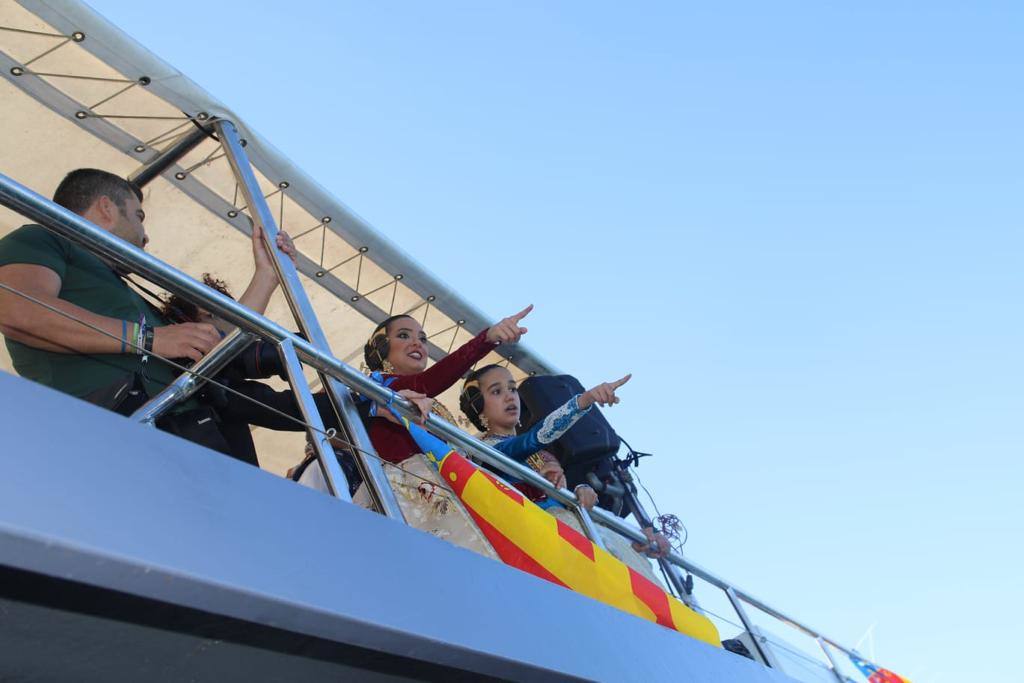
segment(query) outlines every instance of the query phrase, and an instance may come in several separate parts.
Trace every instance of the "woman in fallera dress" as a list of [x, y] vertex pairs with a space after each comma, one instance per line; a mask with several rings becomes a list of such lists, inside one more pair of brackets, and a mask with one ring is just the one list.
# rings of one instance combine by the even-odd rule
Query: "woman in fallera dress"
[[[452, 386], [476, 364], [499, 345], [516, 343], [528, 330], [520, 324], [532, 309], [532, 305], [484, 330], [456, 350], [428, 368], [427, 338], [419, 322], [408, 315], [392, 316], [378, 325], [364, 346], [364, 362], [375, 379], [416, 404], [424, 414], [433, 412], [443, 419], [455, 423], [451, 414], [433, 399]], [[489, 544], [441, 481], [436, 470], [425, 458], [407, 429], [396, 422], [386, 410], [381, 410], [367, 420], [369, 437], [378, 455], [385, 461], [385, 471], [408, 523], [454, 543], [488, 556], [497, 558]], [[369, 497], [363, 485], [354, 496], [354, 502], [369, 506]]]

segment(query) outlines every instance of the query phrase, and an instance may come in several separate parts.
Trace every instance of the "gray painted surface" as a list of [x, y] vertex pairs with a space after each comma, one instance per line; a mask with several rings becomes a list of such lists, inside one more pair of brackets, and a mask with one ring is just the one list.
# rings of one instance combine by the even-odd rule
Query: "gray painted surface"
[[253, 682], [308, 683], [351, 681], [362, 683], [397, 683], [420, 680], [452, 680], [442, 672], [412, 672], [409, 676], [333, 661], [214, 638], [205, 637], [21, 602], [0, 600], [0, 681], [73, 681], [77, 683], [110, 683], [121, 681], [156, 683], [249, 683]]
[[133, 594], [374, 650], [518, 680], [560, 680], [568, 676], [611, 681], [792, 681], [783, 675], [451, 545], [416, 530], [15, 377], [0, 372], [0, 426], [5, 436], [0, 458], [0, 564]]

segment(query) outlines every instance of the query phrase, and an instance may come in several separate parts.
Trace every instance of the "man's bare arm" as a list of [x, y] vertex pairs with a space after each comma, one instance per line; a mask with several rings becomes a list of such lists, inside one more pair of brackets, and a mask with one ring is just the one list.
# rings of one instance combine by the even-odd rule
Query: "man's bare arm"
[[64, 353], [121, 353], [122, 324], [120, 320], [99, 315], [59, 298], [61, 279], [57, 273], [44, 266], [29, 264], [11, 264], [0, 267], [0, 283], [25, 294], [90, 325], [97, 327], [112, 335], [112, 338], [5, 289], [0, 290], [0, 331], [9, 338], [35, 348]]
[[[66, 314], [57, 313], [13, 292], [0, 288], [0, 331], [9, 338], [35, 348], [62, 353], [115, 354], [122, 352], [123, 320], [100, 315], [59, 298], [61, 280], [59, 275], [48, 267], [31, 264], [9, 264], [0, 267], [0, 282]], [[155, 327], [153, 353], [166, 357], [199, 359], [219, 341], [219, 335], [211, 325], [194, 323]], [[135, 349], [126, 345], [125, 353], [136, 353]], [[84, 326], [79, 320], [89, 324]]]

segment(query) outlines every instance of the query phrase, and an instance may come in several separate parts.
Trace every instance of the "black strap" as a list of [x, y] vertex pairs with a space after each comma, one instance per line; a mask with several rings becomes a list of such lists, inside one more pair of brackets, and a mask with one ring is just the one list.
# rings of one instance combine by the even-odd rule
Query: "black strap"
[[147, 295], [149, 299], [147, 302], [158, 311], [162, 311], [164, 307], [169, 307], [172, 311], [181, 321], [185, 321], [186, 317], [182, 311], [173, 306], [169, 306], [169, 302], [162, 297], [133, 279], [129, 277], [128, 273], [121, 272], [115, 269], [115, 273], [127, 284], [131, 285], [136, 289]]

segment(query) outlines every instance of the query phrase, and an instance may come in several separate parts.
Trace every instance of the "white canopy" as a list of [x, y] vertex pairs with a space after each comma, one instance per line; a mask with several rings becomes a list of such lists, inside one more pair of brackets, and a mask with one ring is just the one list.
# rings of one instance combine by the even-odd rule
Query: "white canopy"
[[[0, 171], [48, 197], [68, 171], [81, 167], [103, 168], [125, 177], [211, 115], [233, 121], [244, 139], [262, 189], [282, 228], [290, 233], [300, 251], [299, 268], [311, 299], [336, 356], [359, 367], [362, 361], [362, 346], [375, 324], [392, 313], [410, 313], [422, 322], [435, 360], [493, 322], [389, 241], [289, 161], [238, 116], [174, 68], [159, 59], [85, 5], [74, 1], [19, 0], [0, 4], [0, 109], [6, 131], [0, 150]], [[217, 141], [208, 139], [144, 189], [151, 253], [198, 278], [207, 271], [227, 281], [235, 294], [243, 291], [252, 270], [248, 220], [234, 177]], [[294, 435], [257, 434], [262, 464], [280, 472], [301, 458], [301, 444]], [[507, 362], [515, 378], [554, 370], [523, 347], [504, 348], [483, 362]], [[288, 326], [292, 313], [280, 294], [269, 307], [267, 316]], [[0, 236], [25, 222], [20, 216], [0, 207]], [[457, 399], [451, 391], [441, 399], [457, 413]], [[5, 349], [0, 349], [0, 365], [12, 369]]]

